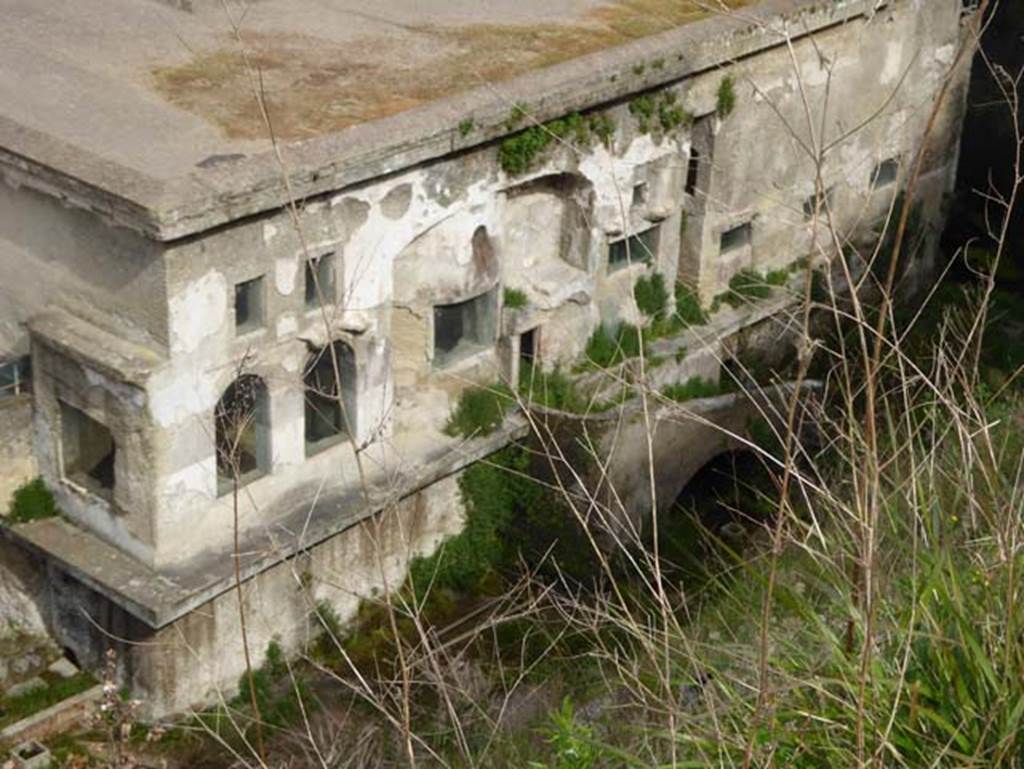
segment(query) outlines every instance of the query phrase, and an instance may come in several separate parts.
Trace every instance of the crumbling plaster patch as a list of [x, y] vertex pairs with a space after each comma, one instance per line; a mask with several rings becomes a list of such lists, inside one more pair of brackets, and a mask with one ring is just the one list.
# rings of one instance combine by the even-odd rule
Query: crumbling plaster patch
[[201, 277], [185, 286], [183, 290], [169, 298], [169, 311], [171, 331], [171, 349], [173, 353], [186, 355], [196, 351], [204, 340], [218, 333], [226, 321], [228, 306], [228, 286], [223, 274], [215, 270], [211, 270]]

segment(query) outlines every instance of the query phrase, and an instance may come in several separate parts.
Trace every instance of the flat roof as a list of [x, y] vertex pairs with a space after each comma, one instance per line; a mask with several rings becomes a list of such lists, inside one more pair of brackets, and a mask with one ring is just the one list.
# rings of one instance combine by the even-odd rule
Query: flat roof
[[[873, 0], [823, 4], [816, 0], [727, 0], [735, 13], [706, 12], [708, 4], [726, 9], [723, 0], [425, 0], [245, 0], [0, 0], [0, 163], [20, 169], [29, 180], [157, 238], [169, 240], [285, 203], [286, 198], [257, 94], [261, 94], [275, 135], [281, 142], [297, 196], [334, 189], [501, 135], [511, 105], [523, 101], [540, 120], [651, 87], [781, 41], [762, 27], [766, 21], [795, 11], [822, 18], [804, 25], [802, 33], [875, 7]], [[738, 35], [754, 45], [728, 45]]]

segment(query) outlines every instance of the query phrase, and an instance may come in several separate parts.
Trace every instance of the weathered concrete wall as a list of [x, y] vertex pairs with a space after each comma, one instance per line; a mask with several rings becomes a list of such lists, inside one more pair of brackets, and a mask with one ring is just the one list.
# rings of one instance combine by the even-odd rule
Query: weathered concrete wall
[[[404, 580], [411, 558], [429, 554], [447, 537], [459, 532], [463, 523], [463, 509], [455, 476], [451, 476], [412, 496], [399, 501], [384, 512], [320, 544], [314, 545], [243, 584], [242, 596], [248, 642], [255, 665], [261, 664], [270, 640], [275, 640], [291, 655], [303, 649], [322, 629], [313, 612], [318, 602], [325, 601], [335, 609], [343, 622], [353, 618], [362, 599], [379, 596], [382, 590], [397, 588]], [[53, 627], [59, 644], [72, 650], [85, 667], [100, 667], [107, 647], [115, 646], [124, 680], [142, 700], [147, 715], [157, 717], [233, 697], [245, 668], [237, 593], [233, 589], [157, 632], [73, 579], [50, 566], [47, 622]]]
[[[268, 388], [270, 465], [240, 495], [239, 526], [243, 533], [269, 531], [317, 495], [341, 496], [440, 451], [459, 447], [440, 433], [460, 392], [474, 383], [516, 382], [522, 333], [535, 330], [540, 364], [571, 367], [597, 325], [638, 321], [633, 289], [639, 277], [660, 273], [670, 287], [679, 275], [709, 301], [741, 268], [763, 271], [791, 264], [823, 237], [803, 216], [815, 170], [806, 147], [835, 142], [823, 156], [830, 207], [844, 236], [866, 241], [893, 201], [899, 183], [871, 190], [871, 175], [878, 162], [899, 157], [906, 168], [957, 43], [959, 2], [892, 2], [882, 10], [720, 68], [696, 73], [627, 101], [593, 106], [592, 116], [614, 130], [602, 141], [556, 141], [521, 174], [503, 171], [496, 142], [411, 165], [396, 157], [383, 176], [301, 201], [295, 215], [279, 208], [160, 246], [39, 195], [0, 186], [0, 286], [31, 286], [40, 276], [54, 289], [51, 303], [65, 315], [38, 327], [36, 446], [41, 469], [69, 518], [156, 570], [185, 569], [202, 556], [230, 558], [235, 501], [217, 486], [214, 409], [224, 390], [242, 372], [258, 375]], [[239, 671], [237, 627], [229, 593], [161, 632], [155, 643], [127, 651], [129, 676], [159, 709], [181, 708], [189, 687], [203, 700], [210, 684], [233, 684]], [[379, 533], [389, 566], [373, 570], [364, 541], [368, 523], [315, 548], [311, 570], [324, 578], [328, 566], [361, 565], [337, 584], [349, 597], [393, 583], [405, 568], [402, 553], [457, 527], [456, 506], [404, 504]], [[310, 456], [304, 441], [304, 373], [311, 349], [342, 340], [354, 353], [352, 436]], [[96, 498], [63, 478], [59, 400], [108, 426], [117, 444], [116, 483], [112, 501]], [[282, 547], [281, 562], [246, 584], [255, 648], [264, 648], [273, 627], [290, 649], [299, 643], [307, 607], [295, 599], [294, 543]], [[688, 421], [676, 426], [671, 409], [656, 414], [656, 456], [670, 458], [659, 465], [657, 500], [670, 502], [691, 473], [724, 447], [719, 429]], [[95, 655], [101, 647], [77, 606], [81, 601], [112, 631], [152, 641], [144, 625], [68, 578], [55, 577], [59, 588], [51, 618], [68, 645]], [[435, 349], [435, 308], [492, 292], [494, 340], [445, 362]], [[963, 93], [955, 89], [937, 124], [919, 192], [928, 223], [939, 222], [950, 185]], [[629, 486], [635, 467], [646, 455], [645, 426], [630, 421], [612, 480], [631, 490], [622, 498], [627, 511], [650, 509], [650, 490]], [[715, 379], [723, 350], [716, 338], [686, 359], [653, 371], [657, 388], [697, 373]], [[324, 307], [307, 307], [303, 282], [306, 258], [334, 254], [335, 282]], [[253, 330], [237, 333], [235, 286], [261, 278], [264, 322]], [[610, 264], [613, 243], [656, 226], [649, 262], [632, 253], [630, 264]], [[730, 115], [717, 114], [718, 91], [726, 75], [734, 78], [737, 104]], [[16, 350], [18, 326], [39, 305], [0, 309]], [[721, 234], [750, 222], [750, 243], [721, 253]], [[665, 127], [659, 109], [676, 104], [696, 120]], [[692, 149], [701, 152], [696, 189], [686, 191]], [[503, 306], [506, 288], [524, 292], [528, 306]], [[811, 137], [803, 105], [825, 135]], [[423, 490], [423, 500], [447, 493], [443, 484]], [[421, 520], [410, 539], [400, 541], [401, 527]]]
[[[724, 76], [735, 79], [736, 108], [726, 119], [713, 118], [713, 154], [688, 224], [700, 255], [698, 267], [691, 256], [690, 275], [706, 300], [723, 290], [734, 273], [748, 266], [762, 271], [783, 267], [811, 251], [813, 237], [827, 250], [833, 246], [823, 226], [815, 234], [803, 206], [815, 191], [816, 161], [820, 157], [823, 188], [830, 191], [830, 210], [841, 235], [869, 232], [886, 215], [899, 183], [873, 190], [870, 179], [877, 163], [890, 158], [900, 159], [902, 180], [921, 141], [929, 115], [959, 45], [959, 4], [938, 2], [910, 5], [895, 4], [873, 16], [758, 55], [722, 72], [695, 78], [687, 101], [711, 111]], [[961, 73], [932, 134], [935, 149], [926, 168], [948, 180], [953, 176], [963, 94]], [[719, 244], [722, 232], [749, 221], [753, 229], [750, 245], [721, 254]], [[934, 205], [935, 190], [924, 189], [925, 209], [935, 221], [941, 221], [943, 207]], [[943, 183], [937, 183], [940, 200]]]
[[38, 475], [37, 465], [32, 444], [32, 397], [26, 394], [8, 398], [0, 398], [0, 469], [0, 516], [7, 510], [13, 493], [19, 486]]
[[60, 308], [124, 338], [160, 345], [167, 340], [167, 306], [163, 275], [162, 246], [130, 230], [114, 227], [93, 213], [64, 206], [60, 200], [22, 185], [16, 171], [5, 169], [0, 180], [0, 358], [28, 351], [28, 336], [23, 324], [34, 314]]

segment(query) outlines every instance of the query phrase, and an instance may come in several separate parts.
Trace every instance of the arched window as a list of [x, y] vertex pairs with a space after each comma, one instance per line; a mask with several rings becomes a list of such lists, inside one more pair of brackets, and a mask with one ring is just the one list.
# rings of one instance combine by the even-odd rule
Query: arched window
[[356, 416], [355, 397], [356, 369], [354, 353], [348, 345], [341, 341], [336, 341], [329, 346], [316, 350], [308, 359], [304, 375], [305, 393], [305, 442], [307, 456], [314, 454], [350, 435], [355, 430]]
[[239, 377], [227, 387], [217, 404], [215, 412], [216, 458], [219, 493], [231, 491], [237, 478], [238, 485], [243, 485], [265, 474], [269, 470], [270, 456], [269, 408], [266, 386], [260, 377], [249, 373]]

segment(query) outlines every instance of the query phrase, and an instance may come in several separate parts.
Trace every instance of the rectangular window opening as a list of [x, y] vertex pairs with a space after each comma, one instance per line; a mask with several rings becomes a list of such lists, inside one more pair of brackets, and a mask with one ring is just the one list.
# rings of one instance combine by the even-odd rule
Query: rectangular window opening
[[434, 367], [443, 367], [461, 358], [492, 345], [496, 337], [496, 289], [466, 301], [434, 307]]
[[720, 238], [720, 253], [725, 253], [741, 249], [749, 245], [751, 241], [752, 230], [752, 226], [750, 222], [746, 222], [723, 232]]
[[822, 193], [815, 192], [804, 201], [803, 207], [804, 219], [809, 221], [817, 215], [819, 219], [824, 219], [826, 215], [825, 212], [826, 208], [831, 207], [833, 199], [833, 188], [828, 188]]
[[235, 285], [235, 319], [236, 335], [241, 335], [263, 327], [264, 323], [264, 299], [263, 276], [248, 280]]
[[115, 481], [116, 445], [109, 429], [80, 410], [60, 401], [63, 471], [64, 477], [95, 494], [108, 500], [112, 500]]
[[872, 172], [871, 181], [871, 185], [873, 189], [878, 189], [893, 184], [897, 179], [900, 165], [899, 158], [889, 158], [876, 165]]
[[689, 155], [687, 170], [687, 175], [685, 189], [685, 193], [692, 196], [696, 194], [700, 168], [700, 153], [695, 147], [691, 147]]
[[[308, 309], [318, 307], [321, 296], [326, 304], [334, 304], [334, 252], [330, 252], [307, 260], [305, 266], [305, 304]], [[316, 290], [319, 285], [319, 294]]]
[[527, 369], [532, 368], [536, 360], [539, 337], [539, 328], [534, 328], [525, 332], [520, 335], [520, 360], [521, 368]]
[[646, 204], [648, 200], [649, 190], [648, 182], [639, 182], [634, 185], [632, 193], [632, 206], [641, 206]]
[[652, 262], [657, 251], [658, 241], [658, 227], [652, 227], [642, 232], [613, 242], [609, 245], [608, 270], [613, 271], [634, 263], [647, 263]]
[[11, 397], [31, 392], [31, 357], [26, 355], [16, 359], [0, 363], [0, 398]]

